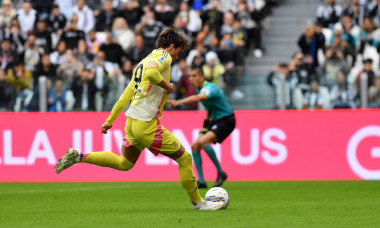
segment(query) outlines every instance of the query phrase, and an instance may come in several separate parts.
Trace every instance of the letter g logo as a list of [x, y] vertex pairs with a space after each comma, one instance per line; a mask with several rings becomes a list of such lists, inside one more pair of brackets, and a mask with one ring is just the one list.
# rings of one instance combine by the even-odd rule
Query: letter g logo
[[[368, 137], [380, 137], [380, 126], [376, 126], [367, 126], [361, 129], [354, 133], [354, 134], [350, 139], [348, 143], [347, 150], [347, 159], [350, 166], [354, 173], [361, 177], [361, 178], [370, 180], [373, 179], [380, 179], [380, 170], [370, 170], [366, 168], [358, 161], [357, 152], [357, 148], [361, 141]], [[380, 147], [373, 147], [371, 150], [371, 158], [380, 158]]]

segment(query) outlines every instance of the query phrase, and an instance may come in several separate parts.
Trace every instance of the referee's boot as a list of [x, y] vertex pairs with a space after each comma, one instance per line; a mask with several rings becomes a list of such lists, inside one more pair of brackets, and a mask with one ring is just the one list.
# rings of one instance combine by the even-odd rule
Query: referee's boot
[[207, 184], [202, 182], [197, 181], [197, 185], [198, 189], [205, 188], [207, 188]]
[[218, 173], [218, 176], [215, 183], [213, 187], [220, 187], [224, 182], [227, 178], [227, 174], [224, 172], [222, 173]]

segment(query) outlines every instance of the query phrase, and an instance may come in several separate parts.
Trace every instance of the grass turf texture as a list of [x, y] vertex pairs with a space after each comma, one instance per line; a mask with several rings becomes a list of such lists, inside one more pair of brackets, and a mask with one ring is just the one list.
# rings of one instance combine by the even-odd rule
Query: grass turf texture
[[[284, 181], [282, 182], [227, 182], [223, 187], [228, 191], [231, 201], [227, 210], [213, 211], [194, 211], [184, 191], [178, 182], [129, 182], [107, 183], [0, 183], [0, 227], [133, 227], [380, 227], [380, 181], [362, 181], [292, 182]], [[205, 196], [206, 190], [201, 189], [201, 195]]]

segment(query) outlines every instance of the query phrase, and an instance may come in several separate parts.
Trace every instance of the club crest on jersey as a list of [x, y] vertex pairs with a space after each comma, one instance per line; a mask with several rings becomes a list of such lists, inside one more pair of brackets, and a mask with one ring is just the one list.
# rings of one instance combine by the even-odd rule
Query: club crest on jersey
[[162, 57], [159, 59], [158, 60], [162, 65], [163, 63], [165, 59], [166, 58]]

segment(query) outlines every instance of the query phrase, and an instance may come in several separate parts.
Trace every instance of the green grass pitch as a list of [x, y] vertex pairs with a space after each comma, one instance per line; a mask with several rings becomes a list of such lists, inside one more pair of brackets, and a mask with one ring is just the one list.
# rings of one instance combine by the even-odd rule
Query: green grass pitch
[[[226, 210], [214, 211], [194, 211], [186, 195], [179, 182], [139, 182], [95, 183], [0, 183], [0, 227], [39, 227], [152, 227], [272, 227], [380, 227], [380, 181], [281, 181], [279, 182], [226, 182], [223, 186], [228, 192], [230, 196], [230, 205]], [[201, 195], [205, 196], [206, 190], [201, 189]]]

